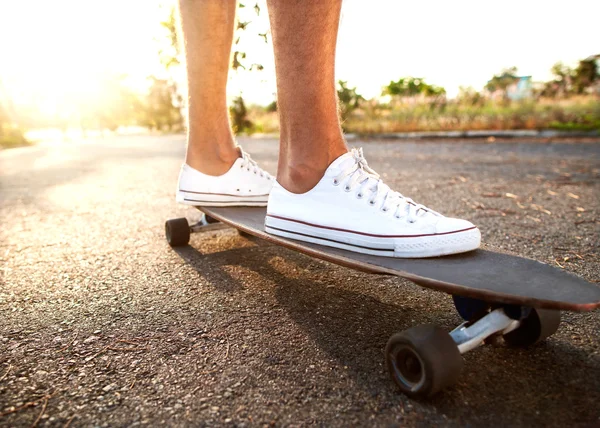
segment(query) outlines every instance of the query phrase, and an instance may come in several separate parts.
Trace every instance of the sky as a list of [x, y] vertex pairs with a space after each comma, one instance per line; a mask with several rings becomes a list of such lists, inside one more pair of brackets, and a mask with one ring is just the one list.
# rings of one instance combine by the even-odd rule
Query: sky
[[[345, 80], [367, 98], [379, 96], [382, 87], [391, 81], [406, 76], [422, 77], [429, 83], [445, 87], [451, 97], [457, 94], [459, 86], [471, 86], [480, 90], [492, 75], [507, 67], [517, 66], [521, 75], [532, 75], [534, 80], [549, 79], [551, 66], [559, 60], [574, 66], [578, 60], [600, 52], [600, 37], [597, 30], [600, 2], [596, 0], [544, 1], [540, 0], [491, 2], [464, 0], [445, 1], [441, 0], [345, 0], [342, 9], [336, 65], [337, 79]], [[127, 73], [131, 86], [143, 88], [148, 75], [163, 73], [156, 53], [166, 38], [159, 23], [174, 0], [106, 0], [99, 2], [88, 0], [0, 0], [0, 87], [16, 98], [60, 99], [66, 93], [75, 93], [82, 97], [95, 90], [97, 81], [105, 73]], [[242, 37], [243, 49], [248, 52], [248, 61], [264, 64], [265, 71], [232, 74], [229, 87], [230, 96], [242, 92], [246, 101], [266, 104], [274, 100], [275, 80], [272, 47], [256, 35], [269, 27], [265, 7], [257, 19], [249, 6], [241, 11], [240, 19], [252, 18], [253, 22]], [[255, 0], [247, 0], [246, 4], [253, 5]]]
[[424, 0], [414, 1], [368, 1], [348, 0], [345, 5], [339, 38], [339, 54], [337, 68], [339, 76], [354, 83], [369, 95], [379, 92], [381, 84], [405, 75], [423, 77], [430, 83], [446, 87], [450, 96], [456, 94], [459, 86], [472, 86], [480, 90], [491, 77], [503, 68], [517, 65], [520, 75], [531, 75], [535, 81], [550, 79], [550, 69], [558, 60], [574, 65], [579, 60], [600, 52], [600, 35], [598, 31], [600, 12], [600, 0], [543, 1], [534, 0], [472, 1], [461, 0], [445, 1]]

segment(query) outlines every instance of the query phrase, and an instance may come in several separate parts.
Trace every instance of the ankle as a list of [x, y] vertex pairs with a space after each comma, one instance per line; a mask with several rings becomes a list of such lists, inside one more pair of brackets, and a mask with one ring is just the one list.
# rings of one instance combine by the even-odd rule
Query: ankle
[[342, 151], [332, 153], [328, 156], [317, 159], [313, 162], [297, 163], [293, 163], [285, 165], [279, 165], [277, 177], [277, 182], [283, 187], [290, 192], [298, 194], [305, 193], [315, 187], [323, 177], [327, 169], [332, 162], [340, 156], [346, 153], [347, 149], [344, 148]]
[[295, 168], [290, 166], [283, 171], [278, 171], [277, 178], [277, 182], [285, 189], [292, 193], [300, 194], [305, 193], [314, 187], [320, 180], [325, 172], [318, 169], [311, 168], [305, 165], [302, 165]]
[[234, 162], [242, 155], [233, 141], [227, 144], [220, 144], [192, 145], [188, 144], [186, 156], [186, 164], [195, 169], [207, 175], [218, 176], [222, 175], [229, 171]]

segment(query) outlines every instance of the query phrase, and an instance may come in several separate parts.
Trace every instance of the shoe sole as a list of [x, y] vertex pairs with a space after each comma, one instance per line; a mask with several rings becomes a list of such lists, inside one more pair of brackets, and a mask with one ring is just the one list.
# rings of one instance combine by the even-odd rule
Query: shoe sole
[[176, 201], [181, 204], [195, 206], [217, 207], [238, 206], [251, 206], [262, 207], [267, 206], [268, 199], [268, 195], [248, 196], [238, 196], [215, 194], [186, 192], [182, 191], [178, 191], [176, 197]]
[[265, 222], [265, 232], [287, 238], [351, 251], [360, 253], [386, 257], [407, 258], [418, 258], [435, 257], [467, 252], [479, 248], [481, 239], [480, 231], [476, 228], [442, 234], [400, 238], [387, 238], [367, 236], [352, 232], [335, 230], [268, 216]]

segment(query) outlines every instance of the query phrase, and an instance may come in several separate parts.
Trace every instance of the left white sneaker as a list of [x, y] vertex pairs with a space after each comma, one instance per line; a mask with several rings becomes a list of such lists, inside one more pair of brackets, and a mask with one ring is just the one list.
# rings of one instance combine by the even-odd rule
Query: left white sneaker
[[249, 155], [240, 148], [242, 156], [235, 161], [230, 170], [220, 176], [213, 176], [205, 174], [184, 163], [181, 168], [176, 195], [176, 201], [183, 204], [198, 206], [266, 206], [270, 192], [275, 181], [274, 177], [259, 167], [256, 162], [251, 159]]
[[303, 194], [292, 194], [276, 182], [270, 194], [265, 225], [266, 232], [289, 238], [368, 254], [392, 257], [414, 258], [439, 256], [470, 251], [479, 247], [481, 236], [476, 226], [465, 220], [446, 217], [390, 189], [367, 164], [361, 150], [354, 149], [335, 160], [328, 168], [323, 177], [314, 188]]

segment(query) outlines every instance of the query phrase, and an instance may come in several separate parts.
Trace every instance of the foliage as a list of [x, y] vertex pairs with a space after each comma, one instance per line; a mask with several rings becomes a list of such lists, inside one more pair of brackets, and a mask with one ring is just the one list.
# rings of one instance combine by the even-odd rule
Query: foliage
[[547, 97], [557, 97], [555, 98], [563, 97], [571, 91], [573, 76], [573, 69], [561, 62], [557, 62], [552, 66], [551, 71], [553, 78], [551, 81], [545, 82], [540, 95]]
[[573, 79], [573, 89], [575, 93], [580, 94], [584, 93], [586, 89], [590, 87], [598, 81], [600, 80], [600, 77], [597, 63], [595, 58], [588, 58], [590, 59], [580, 60], [578, 66], [574, 72]]
[[507, 91], [509, 86], [518, 82], [519, 78], [517, 74], [517, 67], [513, 67], [508, 68], [504, 69], [498, 74], [493, 76], [487, 83], [484, 88], [492, 93], [497, 91], [501, 91], [503, 95], [504, 100], [507, 101], [508, 97]]
[[232, 122], [233, 129], [235, 133], [252, 133], [253, 129], [253, 124], [248, 118], [248, 111], [246, 106], [241, 94], [233, 99], [232, 105], [230, 107], [230, 114]]
[[168, 71], [171, 67], [175, 67], [181, 65], [181, 59], [182, 55], [181, 50], [181, 45], [179, 40], [178, 25], [175, 6], [173, 6], [169, 9], [169, 13], [166, 19], [159, 24], [166, 30], [166, 37], [168, 41], [165, 47], [159, 49], [159, 57], [162, 63]]
[[[248, 66], [246, 62], [247, 57], [247, 53], [243, 50], [241, 42], [248, 27], [252, 23], [252, 19], [248, 18], [244, 21], [238, 19], [235, 35], [232, 57], [233, 58], [231, 67], [234, 71], [240, 69], [252, 71], [253, 70], [261, 71], [265, 68], [262, 64], [252, 63]], [[260, 15], [262, 9], [257, 1], [252, 8], [257, 18]], [[267, 31], [263, 33], [257, 33], [256, 35], [264, 40], [265, 43], [268, 43]], [[239, 2], [238, 6], [241, 10], [246, 8], [246, 2]]]
[[420, 95], [427, 97], [437, 97], [444, 96], [446, 93], [445, 88], [434, 85], [427, 84], [422, 78], [406, 77], [405, 78], [401, 78], [397, 81], [391, 81], [388, 85], [383, 88], [382, 95], [388, 95], [402, 97], [412, 97]]
[[247, 133], [256, 133], [277, 134], [279, 131], [279, 117], [278, 113], [268, 106], [252, 105], [247, 105], [247, 118], [252, 124], [252, 129]]
[[547, 97], [565, 97], [574, 94], [582, 94], [595, 85], [600, 79], [600, 73], [597, 62], [598, 58], [590, 57], [590, 58], [579, 61], [578, 66], [574, 69], [560, 62], [554, 64], [551, 70], [553, 77], [553, 81], [545, 82], [541, 94]]
[[557, 82], [558, 81], [563, 82], [564, 87], [566, 88], [573, 76], [573, 72], [572, 68], [568, 66], [561, 62], [557, 62], [551, 67], [551, 72]]
[[268, 112], [277, 112], [278, 110], [278, 108], [277, 101], [273, 101], [265, 107], [265, 111]]
[[140, 108], [140, 114], [139, 123], [144, 126], [152, 130], [180, 130], [183, 125], [183, 117], [179, 106], [181, 103], [181, 96], [178, 94], [176, 85], [171, 81], [150, 76], [151, 86]]
[[489, 80], [485, 86], [485, 89], [491, 92], [494, 92], [498, 90], [506, 92], [507, 88], [511, 85], [517, 82], [519, 78], [517, 75], [517, 67], [513, 67], [508, 68], [504, 69], [499, 74], [495, 75]]
[[456, 99], [458, 103], [465, 104], [463, 105], [479, 106], [483, 105], [486, 101], [484, 96], [479, 92], [472, 87], [471, 86], [467, 87], [459, 86], [459, 92]]
[[340, 80], [338, 83], [338, 87], [337, 91], [339, 102], [339, 106], [342, 123], [348, 118], [351, 113], [359, 107], [361, 102], [365, 100], [362, 95], [358, 94], [356, 90], [356, 87], [350, 88], [347, 86], [347, 82]]
[[[179, 128], [184, 124], [180, 109], [183, 101], [179, 94], [176, 82], [172, 79], [168, 81], [151, 77], [153, 83], [144, 104], [141, 123], [151, 129]], [[179, 35], [177, 28], [176, 9], [172, 7], [167, 18], [160, 25], [166, 29], [169, 48], [158, 51], [160, 58], [167, 71], [182, 64]], [[242, 49], [242, 39], [252, 21], [249, 17], [244, 20], [240, 19], [237, 23], [232, 55], [232, 62], [231, 66], [233, 70], [255, 70], [260, 71], [264, 69], [263, 65], [256, 63], [247, 64], [247, 54]], [[248, 118], [247, 109], [241, 94], [232, 100], [230, 111], [232, 122], [235, 132], [253, 132], [253, 124]], [[256, 16], [260, 16], [261, 8], [257, 1], [253, 7], [253, 11]], [[267, 32], [257, 34], [267, 43]], [[240, 9], [246, 8], [246, 2], [240, 2], [238, 5]]]
[[498, 104], [488, 99], [476, 104], [457, 99], [449, 101], [444, 110], [433, 109], [426, 103], [411, 105], [402, 104], [382, 105], [366, 103], [346, 120], [346, 129], [350, 132], [369, 134], [396, 132], [441, 131], [485, 130], [526, 129], [545, 129], [550, 128], [587, 130], [600, 129], [600, 104], [592, 95], [559, 101], [550, 98]]

